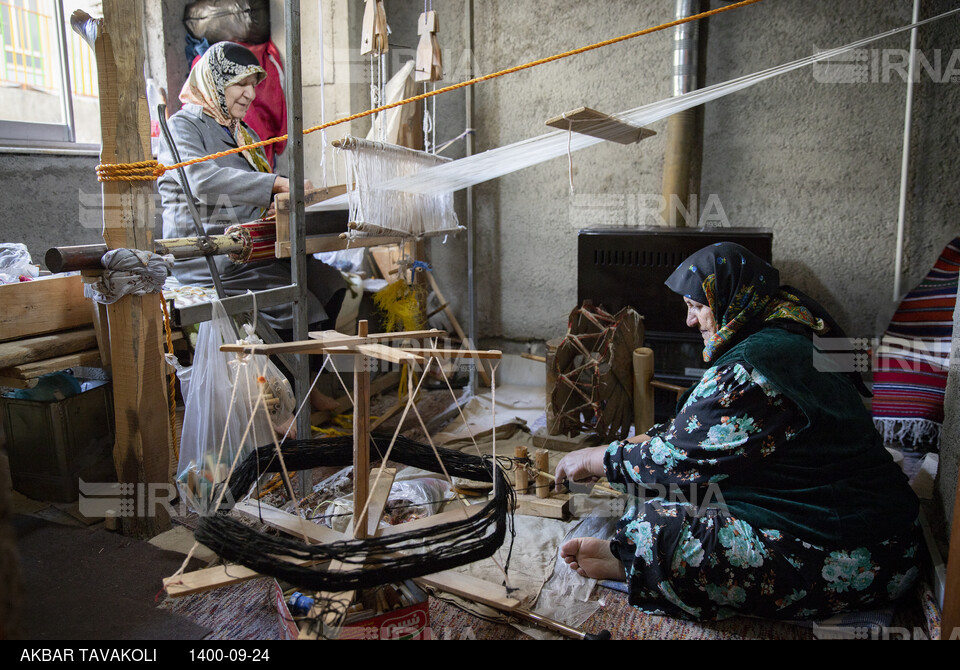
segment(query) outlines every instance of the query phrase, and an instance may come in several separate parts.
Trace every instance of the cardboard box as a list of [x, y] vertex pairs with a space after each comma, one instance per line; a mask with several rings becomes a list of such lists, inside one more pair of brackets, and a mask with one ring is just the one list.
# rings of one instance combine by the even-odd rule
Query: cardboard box
[[354, 621], [347, 618], [347, 623], [342, 627], [339, 638], [343, 640], [418, 640], [431, 639], [428, 596], [411, 581], [407, 581], [402, 588], [396, 590], [405, 592], [405, 598], [411, 598], [414, 602], [397, 609]]

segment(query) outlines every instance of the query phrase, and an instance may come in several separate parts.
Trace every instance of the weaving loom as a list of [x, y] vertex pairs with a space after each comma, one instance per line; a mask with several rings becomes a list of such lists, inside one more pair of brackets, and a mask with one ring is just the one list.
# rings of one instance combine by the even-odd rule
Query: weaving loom
[[349, 236], [366, 235], [405, 235], [419, 238], [432, 235], [445, 234], [461, 230], [454, 209], [452, 192], [418, 193], [391, 188], [389, 184], [398, 179], [415, 175], [428, 168], [449, 163], [450, 159], [394, 145], [349, 137], [334, 143], [345, 158], [348, 180], [346, 197], [349, 203]]
[[944, 418], [944, 398], [950, 364], [954, 312], [956, 304], [960, 271], [960, 236], [946, 246], [931, 270], [920, 283], [904, 297], [881, 340], [877, 355], [878, 361], [874, 376], [874, 396], [872, 410], [875, 424], [886, 442], [905, 441], [915, 445], [925, 443], [938, 446], [940, 431]]

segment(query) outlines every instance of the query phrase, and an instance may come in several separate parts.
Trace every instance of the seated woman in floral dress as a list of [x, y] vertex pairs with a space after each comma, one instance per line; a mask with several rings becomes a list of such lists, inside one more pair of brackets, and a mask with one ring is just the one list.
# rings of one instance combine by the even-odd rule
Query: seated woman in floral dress
[[817, 303], [780, 284], [778, 271], [737, 244], [719, 243], [688, 257], [666, 282], [687, 305], [687, 326], [699, 329], [704, 341], [703, 359], [711, 366], [679, 402], [676, 418], [632, 439], [567, 454], [556, 467], [557, 482], [580, 481], [602, 476], [633, 494], [613, 539], [579, 538], [564, 543], [560, 554], [571, 568], [590, 578], [627, 580], [631, 604], [645, 611], [696, 619], [717, 619], [740, 614], [782, 619], [823, 618], [845, 611], [876, 608], [899, 598], [918, 577], [918, 502], [905, 477], [885, 449], [857, 390], [866, 391], [858, 375], [836, 372], [814, 348], [814, 337], [843, 337], [841, 330]]

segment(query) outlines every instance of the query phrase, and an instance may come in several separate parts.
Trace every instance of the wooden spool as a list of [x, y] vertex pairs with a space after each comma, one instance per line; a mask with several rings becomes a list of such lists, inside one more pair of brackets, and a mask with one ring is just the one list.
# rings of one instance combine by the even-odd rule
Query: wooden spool
[[[515, 469], [515, 490], [517, 494], [526, 494], [529, 487], [529, 475], [526, 467], [518, 463]], [[528, 458], [528, 449], [524, 446], [515, 446], [515, 457], [519, 460]]]
[[[550, 497], [551, 491], [551, 481], [545, 474], [538, 474], [536, 478], [536, 496], [539, 498], [546, 498]], [[542, 449], [535, 452], [535, 466], [538, 471], [544, 473], [549, 472], [549, 452]]]
[[655, 424], [654, 411], [654, 390], [651, 385], [654, 374], [654, 351], [649, 348], [643, 347], [636, 349], [633, 353], [634, 412], [635, 433], [639, 435], [644, 433]]

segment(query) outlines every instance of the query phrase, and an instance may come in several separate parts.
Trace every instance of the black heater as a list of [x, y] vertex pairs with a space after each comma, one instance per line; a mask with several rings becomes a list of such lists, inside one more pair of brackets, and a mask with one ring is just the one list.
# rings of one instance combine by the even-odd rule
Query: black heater
[[605, 228], [580, 230], [578, 241], [578, 305], [589, 299], [614, 314], [625, 306], [631, 306], [644, 317], [647, 343], [655, 352], [656, 375], [682, 383], [692, 381], [705, 366], [701, 358], [702, 340], [699, 334], [685, 325], [686, 312], [681, 298], [663, 283], [684, 259], [705, 246], [724, 241], [740, 244], [764, 260], [770, 261], [772, 254], [772, 232], [765, 229], [727, 228], [653, 228]]

